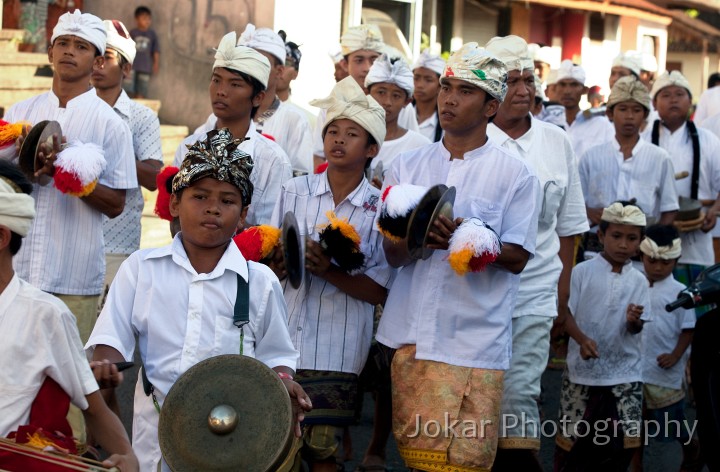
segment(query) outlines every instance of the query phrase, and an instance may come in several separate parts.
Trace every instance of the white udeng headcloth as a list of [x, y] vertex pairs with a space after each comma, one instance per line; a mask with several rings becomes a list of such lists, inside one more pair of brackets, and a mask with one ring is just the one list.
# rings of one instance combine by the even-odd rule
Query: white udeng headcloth
[[686, 89], [688, 93], [692, 93], [689, 82], [687, 80], [679, 71], [673, 71], [671, 72], [665, 72], [658, 77], [653, 84], [650, 94], [652, 99], [654, 99], [657, 93], [662, 89], [669, 86], [678, 86]]
[[269, 28], [256, 28], [254, 24], [248, 23], [244, 31], [238, 40], [237, 45], [244, 46], [269, 53], [278, 59], [283, 66], [285, 62], [287, 53], [285, 47], [285, 43], [279, 35]]
[[393, 62], [384, 54], [375, 60], [365, 79], [365, 87], [369, 89], [371, 85], [378, 83], [389, 83], [394, 84], [407, 92], [409, 96], [412, 96], [414, 89], [414, 84], [413, 75], [407, 63], [402, 59], [397, 59]]
[[674, 239], [671, 246], [658, 246], [652, 239], [645, 237], [638, 248], [646, 255], [654, 259], [659, 259], [668, 260], [680, 258], [682, 252], [681, 239], [679, 238]]
[[226, 68], [242, 72], [251, 76], [258, 80], [266, 88], [271, 68], [270, 64], [267, 58], [255, 50], [246, 46], [237, 46], [236, 33], [233, 31], [225, 35], [222, 39], [216, 51], [213, 69], [219, 67]]
[[30, 228], [35, 215], [35, 200], [29, 195], [21, 192], [4, 177], [0, 177], [0, 225], [5, 226], [22, 237], [26, 236]]
[[370, 50], [382, 54], [385, 50], [382, 33], [376, 25], [368, 24], [356, 26], [348, 28], [341, 38], [341, 46], [343, 57], [359, 50]]
[[521, 37], [514, 35], [510, 35], [503, 37], [494, 37], [485, 45], [485, 49], [495, 56], [504, 63], [508, 71], [518, 70], [521, 71], [528, 69], [534, 72], [534, 63], [529, 51], [527, 42]]
[[385, 111], [372, 96], [365, 94], [363, 90], [352, 77], [347, 77], [335, 85], [330, 95], [326, 98], [312, 100], [309, 104], [327, 110], [325, 122], [323, 126], [323, 134], [329, 124], [336, 120], [343, 119], [348, 119], [355, 122], [364, 128], [377, 142], [381, 146], [384, 141], [386, 132]]
[[624, 205], [618, 201], [603, 210], [601, 220], [610, 223], [638, 226], [646, 226], [646, 217], [640, 208], [634, 205]]
[[106, 39], [107, 37], [105, 27], [101, 19], [94, 15], [86, 13], [82, 13], [78, 8], [72, 13], [68, 12], [60, 16], [57, 25], [54, 27], [51, 39], [51, 45], [59, 36], [68, 35], [76, 36], [85, 40], [96, 46], [102, 56], [104, 55], [106, 47]]
[[556, 84], [561, 80], [568, 79], [575, 80], [585, 86], [586, 75], [585, 71], [581, 66], [575, 65], [571, 61], [566, 59], [561, 64], [557, 72]]
[[632, 72], [636, 77], [639, 77], [642, 66], [642, 55], [637, 51], [631, 51], [622, 52], [617, 56], [613, 59], [612, 68], [617, 66], [626, 68]]
[[507, 90], [507, 71], [504, 63], [474, 42], [470, 42], [465, 44], [457, 51], [451, 55], [441, 78], [454, 78], [463, 80], [482, 89], [489, 94], [500, 101], [504, 100]]
[[[105, 26], [107, 37], [106, 47], [114, 49], [131, 64], [132, 64], [136, 55], [136, 46], [127, 29], [123, 23], [117, 20], [104, 20], [103, 23]], [[118, 28], [122, 31], [125, 36], [124, 37], [118, 32]]]
[[429, 69], [438, 74], [438, 76], [442, 75], [446, 62], [443, 58], [437, 55], [431, 54], [429, 50], [425, 48], [422, 52], [415, 63], [412, 67], [413, 72], [417, 68], [421, 67]]

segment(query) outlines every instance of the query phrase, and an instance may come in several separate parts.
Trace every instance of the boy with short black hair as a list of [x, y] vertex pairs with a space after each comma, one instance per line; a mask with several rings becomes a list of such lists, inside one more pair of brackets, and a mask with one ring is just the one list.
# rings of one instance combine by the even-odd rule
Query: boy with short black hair
[[[590, 463], [599, 468], [591, 470], [626, 471], [635, 450], [641, 443], [642, 376], [642, 350], [640, 333], [644, 322], [651, 319], [648, 285], [644, 275], [633, 267], [630, 260], [637, 252], [644, 233], [646, 218], [641, 209], [627, 202], [616, 202], [603, 210], [598, 236], [605, 249], [595, 258], [579, 264], [572, 270], [569, 312], [564, 326], [571, 339], [568, 349], [567, 364], [563, 377], [560, 405], [561, 427], [556, 438], [555, 459], [556, 470], [585, 470]], [[609, 421], [620, 421], [621, 427], [602, 430], [601, 426]], [[597, 442], [598, 434], [606, 434], [611, 438], [604, 444]]]
[[159, 73], [160, 50], [159, 41], [156, 32], [151, 28], [152, 20], [152, 14], [150, 9], [145, 6], [140, 6], [135, 9], [134, 16], [137, 27], [130, 31], [131, 38], [135, 41], [137, 49], [137, 55], [136, 59], [133, 63], [132, 72], [128, 80], [125, 81], [126, 90], [134, 98], [147, 98], [148, 94], [149, 84], [151, 76]]
[[[278, 372], [293, 400], [305, 411], [311, 407], [309, 399], [292, 377], [298, 355], [288, 335], [286, 307], [279, 282], [270, 269], [260, 264], [246, 261], [231, 238], [246, 217], [253, 193], [253, 185], [250, 179], [253, 164], [250, 156], [240, 150], [241, 139], [237, 139], [226, 129], [208, 131], [206, 138], [190, 146], [187, 157], [173, 180], [170, 213], [180, 219], [181, 231], [168, 246], [135, 252], [122, 265], [111, 287], [106, 303], [85, 349], [93, 350], [93, 359], [107, 359], [113, 362], [132, 359], [136, 334], [147, 379], [153, 387], [153, 398], [136, 396], [133, 431], [133, 442], [143, 470], [156, 470], [162, 461], [158, 440], [159, 408], [176, 380], [191, 367], [205, 359], [223, 354], [242, 354], [255, 357]], [[239, 331], [232, 322], [239, 284], [249, 284], [249, 323]], [[114, 387], [118, 382], [117, 376], [102, 377], [103, 384]], [[302, 412], [296, 409], [297, 421], [303, 420]]]
[[418, 132], [433, 142], [438, 141], [442, 134], [442, 129], [439, 124], [437, 106], [437, 98], [440, 86], [439, 80], [445, 66], [445, 60], [440, 56], [433, 54], [428, 50], [424, 50], [420, 55], [412, 68], [414, 84], [413, 103], [416, 113], [418, 124]]
[[[343, 427], [354, 423], [358, 392], [358, 377], [367, 359], [372, 335], [374, 306], [384, 302], [393, 274], [386, 261], [382, 247], [382, 238], [374, 223], [380, 204], [380, 192], [369, 184], [364, 175], [367, 162], [376, 155], [385, 137], [384, 109], [370, 96], [366, 95], [353, 78], [349, 77], [337, 83], [330, 97], [313, 101], [313, 105], [327, 110], [323, 131], [324, 147], [329, 164], [324, 173], [298, 177], [286, 183], [273, 213], [272, 224], [280, 227], [286, 211], [292, 211], [298, 220], [300, 232], [307, 237], [305, 277], [298, 288], [291, 287], [287, 281], [283, 282], [285, 298], [288, 304], [290, 333], [294, 344], [301, 354], [298, 363], [298, 380], [307, 389], [318, 413], [307, 415], [302, 456], [311, 463], [311, 471], [335, 471], [338, 450]], [[352, 225], [359, 236], [361, 249], [365, 254], [365, 261], [360, 269], [349, 273], [342, 270], [317, 242], [320, 229], [329, 223], [328, 211]]]

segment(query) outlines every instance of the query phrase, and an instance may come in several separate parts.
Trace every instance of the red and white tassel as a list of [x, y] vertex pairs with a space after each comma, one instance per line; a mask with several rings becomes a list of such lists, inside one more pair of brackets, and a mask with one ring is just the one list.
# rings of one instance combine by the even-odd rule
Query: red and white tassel
[[83, 143], [76, 140], [58, 154], [54, 165], [55, 169], [54, 180], [55, 187], [62, 192], [68, 194], [79, 197], [87, 196], [93, 191], [101, 174], [107, 165], [102, 147], [92, 143]]
[[448, 260], [454, 271], [459, 275], [464, 275], [468, 272], [476, 272], [483, 271], [487, 265], [494, 262], [501, 252], [502, 243], [497, 233], [485, 222], [477, 218], [466, 218], [460, 226], [456, 228], [449, 242], [449, 255]]

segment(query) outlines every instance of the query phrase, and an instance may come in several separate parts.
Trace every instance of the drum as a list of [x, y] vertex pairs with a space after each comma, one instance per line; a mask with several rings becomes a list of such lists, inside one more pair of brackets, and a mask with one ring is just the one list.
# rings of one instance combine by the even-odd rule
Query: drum
[[190, 368], [178, 379], [168, 393], [162, 406], [159, 422], [159, 441], [164, 460], [174, 472], [204, 471], [209, 472], [233, 471], [256, 472], [278, 471], [293, 447], [294, 416], [288, 392], [277, 373], [254, 358], [238, 355], [221, 355], [203, 361]]
[[0, 438], [0, 470], [4, 471], [31, 472], [64, 472], [71, 471], [94, 472], [120, 472], [117, 468], [106, 469], [100, 462], [79, 456], [48, 452], [25, 445], [16, 443], [13, 439]]

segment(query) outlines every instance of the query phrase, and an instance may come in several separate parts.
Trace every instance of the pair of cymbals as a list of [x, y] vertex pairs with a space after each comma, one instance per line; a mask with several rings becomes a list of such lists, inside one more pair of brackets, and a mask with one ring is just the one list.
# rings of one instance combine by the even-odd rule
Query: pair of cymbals
[[305, 242], [304, 237], [300, 231], [297, 220], [292, 212], [286, 212], [283, 219], [281, 238], [283, 253], [288, 280], [292, 287], [296, 289], [300, 287], [304, 276], [305, 266]]
[[456, 195], [456, 188], [440, 184], [434, 186], [429, 189], [412, 212], [408, 222], [407, 241], [407, 248], [411, 257], [424, 260], [430, 257], [434, 250], [427, 247], [430, 241], [429, 234], [433, 228], [433, 224], [441, 215], [446, 217], [451, 220], [454, 220], [453, 207]]
[[233, 471], [256, 472], [273, 472], [281, 470], [293, 446], [294, 436], [294, 418], [289, 394], [276, 372], [254, 358], [240, 355], [220, 355], [200, 362], [181, 375], [169, 391], [161, 409], [158, 430], [159, 442], [164, 460], [174, 472], [198, 471], [217, 472]]
[[38, 178], [35, 177], [35, 173], [43, 166], [38, 157], [41, 144], [45, 143], [53, 146], [53, 136], [57, 135], [58, 139], [62, 139], [62, 130], [60, 124], [56, 121], [45, 120], [38, 123], [31, 128], [24, 140], [21, 146], [19, 156], [19, 165], [22, 171], [31, 182], [36, 182], [42, 185], [49, 183], [51, 179], [47, 175], [43, 175]]

